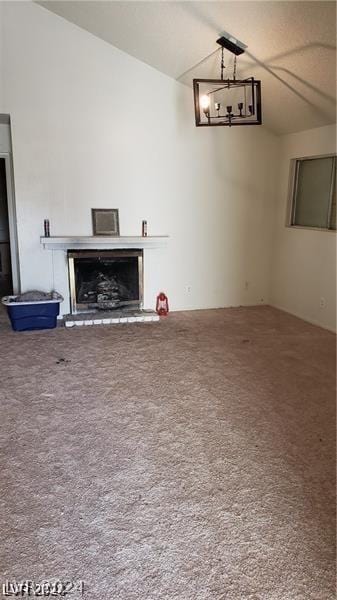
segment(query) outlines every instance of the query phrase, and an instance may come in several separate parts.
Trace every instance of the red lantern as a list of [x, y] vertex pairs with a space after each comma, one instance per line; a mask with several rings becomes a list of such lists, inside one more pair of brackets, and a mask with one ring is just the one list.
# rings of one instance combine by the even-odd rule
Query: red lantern
[[159, 316], [167, 316], [169, 309], [168, 299], [166, 295], [162, 292], [157, 296], [156, 307], [156, 311]]

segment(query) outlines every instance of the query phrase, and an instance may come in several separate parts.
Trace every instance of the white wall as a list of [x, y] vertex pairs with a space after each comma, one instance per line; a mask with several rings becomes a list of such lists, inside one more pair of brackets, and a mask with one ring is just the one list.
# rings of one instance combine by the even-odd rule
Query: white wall
[[3, 8], [3, 4], [4, 3], [0, 2], [0, 113], [4, 111], [2, 111], [4, 99], [3, 97], [4, 95], [4, 80], [3, 57], [4, 34], [4, 25]]
[[4, 47], [5, 111], [11, 114], [22, 288], [48, 289], [55, 287], [68, 298], [68, 285], [64, 255], [40, 249], [39, 237], [43, 233], [43, 218], [50, 218], [52, 235], [91, 235], [91, 207], [119, 207], [121, 235], [140, 235], [142, 218], [148, 219], [149, 234], [169, 234], [170, 240], [167, 250], [151, 250], [145, 257], [145, 305], [152, 308], [157, 293], [162, 289], [168, 294], [172, 309], [202, 308], [268, 302], [269, 290], [271, 231], [278, 140], [262, 127], [199, 129], [194, 127], [193, 91], [31, 2], [4, 3], [5, 28]]
[[[280, 169], [280, 181], [276, 217], [272, 271], [271, 304], [321, 326], [332, 330], [336, 330], [336, 233], [306, 229], [289, 228], [285, 226], [287, 209], [290, 159], [332, 153], [336, 153], [336, 127], [332, 125], [285, 136], [282, 137], [281, 146]], [[320, 308], [320, 297], [326, 298], [326, 308]]]

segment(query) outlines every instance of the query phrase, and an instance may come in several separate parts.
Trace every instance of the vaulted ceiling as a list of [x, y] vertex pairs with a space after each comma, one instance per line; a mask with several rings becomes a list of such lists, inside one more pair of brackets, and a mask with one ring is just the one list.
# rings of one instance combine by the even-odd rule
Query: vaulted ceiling
[[[279, 134], [294, 132], [336, 122], [336, 5], [334, 1], [235, 1], [211, 2], [131, 1], [49, 0], [37, 2], [53, 12], [184, 84], [191, 85], [194, 77], [219, 78], [220, 56], [216, 41], [218, 34], [224, 31], [228, 32], [247, 46], [247, 52], [238, 59], [238, 76], [253, 76], [262, 81], [263, 119], [267, 127]], [[227, 74], [231, 73], [233, 57], [227, 53]]]

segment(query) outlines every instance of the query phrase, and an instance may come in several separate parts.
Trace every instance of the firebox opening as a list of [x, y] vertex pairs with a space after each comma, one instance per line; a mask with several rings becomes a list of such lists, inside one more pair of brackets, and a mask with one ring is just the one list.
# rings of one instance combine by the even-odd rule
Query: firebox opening
[[117, 309], [130, 305], [140, 309], [142, 305], [143, 285], [142, 261], [143, 255], [142, 250], [104, 250], [100, 251], [68, 251], [68, 257], [71, 303], [71, 313]]

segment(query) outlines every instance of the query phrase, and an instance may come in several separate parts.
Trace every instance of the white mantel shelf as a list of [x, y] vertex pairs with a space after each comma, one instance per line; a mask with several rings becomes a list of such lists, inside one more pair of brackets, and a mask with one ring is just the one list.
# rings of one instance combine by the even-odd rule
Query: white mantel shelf
[[45, 237], [40, 237], [40, 242], [44, 249], [51, 250], [83, 249], [103, 249], [142, 248], [157, 248], [166, 244], [168, 240], [169, 236], [165, 235], [159, 236], [149, 236], [145, 237], [139, 236], [122, 236], [118, 237], [110, 236], [71, 236], [61, 237], [57, 236]]

